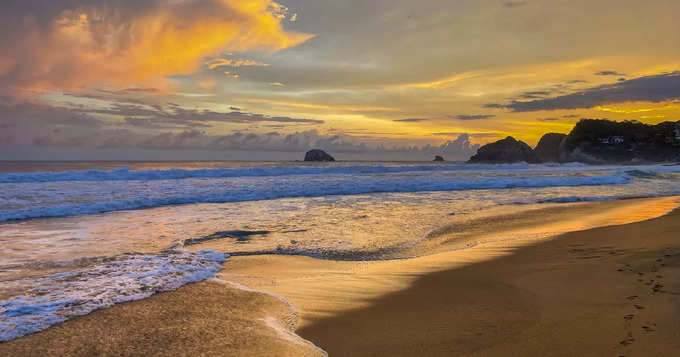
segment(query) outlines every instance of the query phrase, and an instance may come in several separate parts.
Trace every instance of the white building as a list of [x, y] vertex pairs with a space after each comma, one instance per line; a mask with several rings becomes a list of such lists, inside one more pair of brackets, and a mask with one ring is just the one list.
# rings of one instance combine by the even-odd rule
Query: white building
[[680, 122], [676, 122], [675, 127], [675, 131], [674, 129], [675, 135], [675, 140], [676, 140], [680, 141]]
[[624, 138], [621, 136], [611, 136], [604, 138], [600, 138], [598, 139], [600, 143], [605, 144], [613, 145], [616, 144], [621, 144], [625, 142]]

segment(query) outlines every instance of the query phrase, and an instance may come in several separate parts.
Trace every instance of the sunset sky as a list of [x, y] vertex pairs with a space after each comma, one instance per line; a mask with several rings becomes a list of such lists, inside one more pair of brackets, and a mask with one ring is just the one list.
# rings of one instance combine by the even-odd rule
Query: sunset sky
[[291, 0], [274, 2], [266, 0], [3, 0], [0, 9], [0, 159], [298, 159], [309, 148], [322, 148], [342, 159], [430, 159], [435, 154], [443, 154], [449, 159], [467, 159], [479, 145], [511, 135], [534, 146], [544, 132], [567, 133], [580, 118], [636, 119], [648, 123], [680, 120], [680, 0], [420, 0]]

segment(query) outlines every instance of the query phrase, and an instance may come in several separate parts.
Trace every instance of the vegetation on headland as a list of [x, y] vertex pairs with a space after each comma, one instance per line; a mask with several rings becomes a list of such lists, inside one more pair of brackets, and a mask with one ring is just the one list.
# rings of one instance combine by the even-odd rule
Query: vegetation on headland
[[644, 124], [638, 121], [630, 121], [618, 122], [601, 119], [584, 119], [579, 121], [568, 135], [552, 133], [545, 134], [533, 150], [527, 144], [510, 137], [482, 146], [469, 162], [503, 163], [508, 162], [570, 162], [574, 161], [594, 164], [613, 163], [674, 162], [680, 161], [680, 122], [665, 122], [655, 125]]

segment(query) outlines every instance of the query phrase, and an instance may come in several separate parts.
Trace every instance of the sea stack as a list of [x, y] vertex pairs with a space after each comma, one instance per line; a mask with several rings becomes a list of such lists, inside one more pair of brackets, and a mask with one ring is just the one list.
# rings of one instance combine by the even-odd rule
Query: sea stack
[[540, 161], [531, 147], [525, 143], [517, 140], [510, 136], [506, 138], [483, 146], [479, 148], [476, 155], [472, 156], [468, 162], [473, 163], [512, 163], [519, 162], [536, 163]]
[[335, 161], [334, 157], [333, 157], [324, 151], [322, 150], [315, 149], [307, 152], [305, 155], [304, 161], [319, 162], [333, 162]]
[[442, 162], [446, 160], [441, 156], [439, 155], [436, 155], [433, 161], [436, 162]]

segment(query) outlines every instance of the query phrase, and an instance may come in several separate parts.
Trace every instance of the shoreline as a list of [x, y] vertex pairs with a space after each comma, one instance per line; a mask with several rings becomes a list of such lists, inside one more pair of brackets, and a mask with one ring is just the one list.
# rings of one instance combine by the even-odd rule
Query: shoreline
[[[463, 350], [440, 349], [453, 340], [458, 347], [466, 341], [479, 346], [501, 346], [469, 334], [461, 341], [450, 338], [461, 329], [437, 322], [416, 326], [421, 316], [450, 316], [451, 320], [488, 323], [488, 331], [520, 331], [531, 325], [525, 320], [532, 315], [527, 308], [535, 295], [530, 289], [513, 287], [514, 282], [479, 283], [471, 278], [490, 271], [512, 272], [505, 261], [532, 266], [525, 252], [575, 239], [572, 235], [621, 227], [614, 226], [561, 235], [558, 239], [531, 239], [486, 243], [474, 248], [403, 260], [370, 262], [321, 260], [297, 256], [269, 256], [235, 257], [227, 261], [218, 277], [232, 287], [213, 281], [187, 285], [173, 292], [159, 294], [143, 300], [119, 305], [68, 321], [36, 334], [0, 344], [0, 355], [17, 355], [166, 354], [183, 355], [198, 354], [213, 355], [232, 354], [250, 356], [273, 354], [284, 356], [321, 355], [318, 346], [333, 355], [410, 354], [469, 354]], [[677, 197], [600, 203], [584, 203], [582, 207], [611, 207], [610, 216], [616, 224], [615, 214], [645, 215], [644, 206], [659, 210], [657, 216], [668, 212], [670, 200], [677, 206]], [[465, 314], [455, 310], [442, 297], [460, 290], [468, 292], [467, 298], [453, 295], [467, 303], [458, 305], [472, 307], [479, 297], [487, 298], [485, 308], [494, 314]], [[494, 291], [500, 296], [511, 295], [509, 310], [504, 300], [495, 300], [486, 293], [475, 297], [475, 293]], [[439, 349], [409, 350], [398, 344], [399, 340], [419, 347], [421, 342]], [[411, 320], [375, 326], [376, 321], [389, 321], [392, 316], [412, 316]], [[419, 331], [426, 331], [435, 338], [430, 341], [416, 339]], [[680, 217], [677, 209], [668, 215], [650, 219], [666, 221], [668, 217]], [[393, 300], [405, 295], [419, 297], [396, 304]], [[295, 313], [283, 300], [293, 304], [300, 316], [290, 316]], [[371, 341], [375, 343], [357, 346], [355, 341]], [[431, 295], [421, 295], [424, 283]], [[357, 340], [348, 337], [360, 330]], [[607, 223], [596, 218], [590, 224]], [[648, 220], [627, 225], [645, 225]], [[515, 321], [510, 326], [503, 325], [503, 321]], [[652, 207], [666, 200], [666, 206]], [[391, 346], [400, 346], [399, 350], [387, 350]], [[490, 326], [501, 322], [503, 328]], [[307, 340], [296, 340], [298, 334]], [[173, 343], [162, 342], [169, 337]], [[384, 347], [379, 352], [372, 347]], [[248, 288], [233, 287], [239, 284]]]

